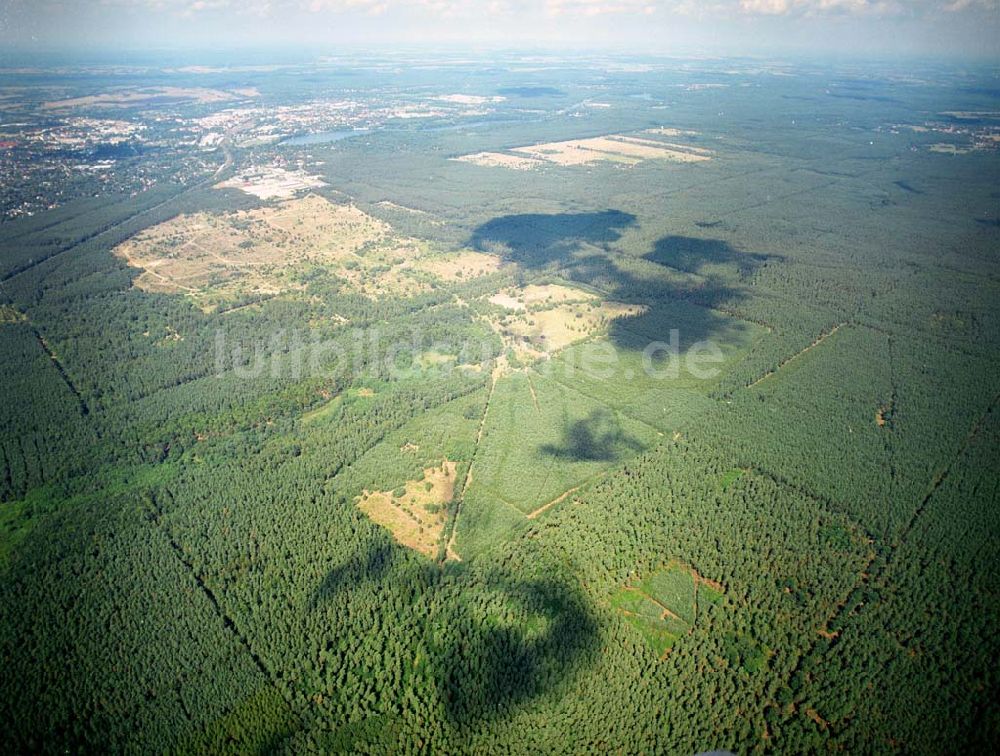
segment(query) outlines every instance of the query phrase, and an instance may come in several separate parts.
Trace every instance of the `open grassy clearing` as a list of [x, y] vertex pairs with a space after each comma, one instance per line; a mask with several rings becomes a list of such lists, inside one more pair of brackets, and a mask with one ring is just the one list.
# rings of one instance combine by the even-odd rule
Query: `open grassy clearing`
[[449, 282], [468, 280], [492, 273], [499, 269], [501, 262], [498, 256], [470, 250], [464, 250], [458, 252], [448, 253], [420, 258], [411, 264], [413, 269], [425, 272], [442, 281]]
[[489, 298], [490, 303], [506, 309], [509, 313], [492, 318], [490, 323], [519, 360], [532, 361], [555, 353], [574, 343], [591, 338], [607, 330], [612, 321], [642, 314], [647, 309], [641, 305], [602, 301], [594, 294], [582, 290], [556, 284], [523, 286], [501, 291]]
[[6, 305], [0, 305], [0, 324], [9, 323], [14, 323], [26, 320], [26, 316], [13, 307]]
[[689, 632], [696, 622], [698, 602], [702, 600], [711, 603], [717, 603], [723, 595], [722, 587], [716, 583], [706, 581], [691, 568], [673, 561], [662, 569], [656, 570], [634, 585], [628, 585], [615, 592], [611, 598], [610, 605], [623, 614], [627, 622], [637, 629], [657, 655], [663, 656], [673, 646], [679, 638]]
[[[656, 439], [656, 432], [644, 424], [609, 409], [599, 402], [567, 389], [551, 379], [516, 371], [499, 379], [494, 392], [479, 448], [470, 489], [480, 498], [492, 496], [504, 501], [515, 511], [527, 515], [608, 468], [650, 446]], [[471, 508], [466, 500], [465, 513]]]
[[185, 293], [207, 312], [242, 295], [274, 295], [304, 290], [307, 279], [321, 269], [334, 273], [347, 287], [366, 296], [411, 296], [428, 290], [435, 281], [464, 280], [497, 270], [499, 259], [491, 255], [470, 251], [436, 255], [425, 242], [396, 235], [390, 226], [351, 205], [334, 204], [316, 194], [270, 207], [219, 214], [201, 213], [179, 216], [144, 231], [114, 248], [117, 255], [142, 271], [134, 285], [148, 292]]

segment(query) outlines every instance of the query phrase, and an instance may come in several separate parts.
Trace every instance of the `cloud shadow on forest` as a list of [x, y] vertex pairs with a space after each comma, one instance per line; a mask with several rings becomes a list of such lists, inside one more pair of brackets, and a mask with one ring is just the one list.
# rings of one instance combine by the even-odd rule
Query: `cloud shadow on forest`
[[515, 579], [498, 571], [485, 577], [486, 587], [500, 596], [518, 622], [507, 624], [469, 609], [460, 610], [467, 616], [453, 618], [453, 627], [464, 628], [439, 650], [437, 657], [437, 681], [440, 696], [449, 720], [458, 727], [493, 718], [510, 716], [511, 707], [540, 695], [559, 685], [592, 660], [599, 647], [597, 623], [580, 591], [553, 579]]
[[544, 454], [565, 462], [591, 461], [615, 462], [643, 450], [644, 445], [624, 431], [614, 415], [607, 409], [596, 409], [586, 417], [575, 421], [564, 427], [562, 441], [559, 445], [545, 444], [540, 447], [540, 451]]
[[443, 569], [429, 563], [419, 564], [405, 557], [404, 547], [393, 544], [375, 544], [331, 570], [315, 592], [313, 608], [317, 608], [356, 586], [371, 582], [414, 581], [411, 610], [427, 625], [425, 655], [431, 680], [448, 721], [459, 728], [490, 718], [510, 716], [512, 706], [528, 701], [560, 684], [591, 661], [598, 648], [598, 625], [582, 592], [572, 579], [559, 580], [553, 577], [520, 577], [509, 569], [486, 563], [447, 563]]
[[[479, 560], [418, 568], [396, 544], [384, 544], [354, 556], [330, 571], [315, 592], [317, 605], [365, 581], [417, 580], [423, 587], [413, 594], [413, 611], [427, 620], [427, 668], [449, 723], [464, 728], [491, 719], [512, 716], [515, 708], [568, 683], [576, 672], [591, 664], [599, 651], [598, 624], [585, 595], [571, 577], [561, 578], [536, 566], [529, 577], [510, 567]], [[636, 217], [616, 209], [587, 213], [509, 215], [495, 218], [473, 230], [468, 246], [496, 254], [517, 265], [526, 283], [556, 277], [601, 290], [609, 300], [646, 305], [643, 313], [611, 322], [608, 339], [620, 348], [640, 351], [652, 340], [668, 341], [671, 328], [680, 331], [680, 348], [708, 339], [727, 339], [750, 326], [715, 309], [733, 309], [746, 296], [744, 283], [775, 256], [743, 253], [722, 240], [677, 236], [662, 237], [647, 251], [628, 255], [616, 247], [625, 232], [636, 225]], [[566, 425], [561, 443], [543, 446], [541, 452], [561, 460], [618, 461], [641, 449], [640, 441], [629, 436], [603, 410]]]
[[474, 229], [467, 244], [473, 248], [500, 255], [504, 260], [516, 263], [528, 281], [550, 274], [597, 288], [611, 300], [646, 305], [645, 313], [612, 321], [609, 337], [618, 348], [642, 350], [651, 341], [668, 341], [671, 328], [677, 328], [681, 350], [706, 339], [729, 339], [748, 329], [747, 323], [723, 314], [720, 310], [733, 311], [746, 296], [746, 284], [759, 268], [781, 258], [771, 254], [749, 253], [738, 250], [724, 240], [672, 235], [660, 238], [644, 254], [628, 254], [615, 247], [625, 231], [636, 226], [635, 215], [612, 209], [587, 213], [519, 214], [496, 217]]
[[373, 547], [365, 553], [356, 554], [344, 562], [330, 570], [315, 591], [310, 602], [310, 608], [314, 609], [332, 598], [341, 591], [368, 582], [374, 582], [384, 578], [394, 563], [396, 555], [394, 547], [386, 543]]

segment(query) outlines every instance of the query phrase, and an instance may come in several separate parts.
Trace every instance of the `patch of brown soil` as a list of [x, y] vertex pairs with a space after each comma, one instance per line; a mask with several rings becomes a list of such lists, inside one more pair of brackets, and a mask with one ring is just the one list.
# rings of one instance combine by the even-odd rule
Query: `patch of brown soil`
[[456, 477], [456, 463], [445, 459], [439, 467], [425, 468], [423, 480], [408, 481], [403, 487], [405, 491], [398, 497], [394, 491], [369, 492], [365, 490], [357, 500], [358, 506], [370, 519], [389, 530], [398, 542], [433, 559], [437, 555], [447, 517], [447, 504], [453, 500]]

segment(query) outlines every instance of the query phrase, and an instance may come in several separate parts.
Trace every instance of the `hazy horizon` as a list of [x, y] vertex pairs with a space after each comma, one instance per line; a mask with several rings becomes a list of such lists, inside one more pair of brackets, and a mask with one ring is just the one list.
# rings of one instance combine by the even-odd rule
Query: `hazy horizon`
[[71, 54], [187, 50], [231, 52], [243, 50], [318, 51], [335, 47], [357, 49], [437, 48], [459, 52], [507, 49], [557, 51], [593, 50], [651, 55], [800, 56], [859, 58], [940, 57], [1000, 61], [1000, 4], [995, 0], [721, 0], [714, 2], [623, 0], [407, 0], [391, 3], [378, 0], [262, 0], [236, 4], [228, 0], [107, 0], [97, 3], [10, 0], [0, 7], [0, 38], [10, 56], [60, 51]]

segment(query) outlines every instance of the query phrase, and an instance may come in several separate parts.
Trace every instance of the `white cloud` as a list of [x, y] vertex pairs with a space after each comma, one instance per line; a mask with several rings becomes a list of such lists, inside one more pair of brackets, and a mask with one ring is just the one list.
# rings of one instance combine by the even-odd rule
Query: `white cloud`
[[491, 17], [584, 19], [608, 16], [631, 16], [637, 18], [653, 15], [728, 19], [738, 16], [815, 16], [832, 15], [887, 16], [905, 13], [914, 16], [932, 16], [939, 13], [1000, 12], [1000, 0], [100, 0], [100, 5], [139, 8], [187, 16], [213, 12], [263, 16], [302, 12], [321, 14], [387, 15], [402, 11], [423, 14], [430, 18]]
[[547, 14], [551, 16], [578, 16], [589, 17], [613, 14], [634, 14], [649, 15], [657, 10], [657, 3], [646, 0], [546, 0], [545, 4]]

